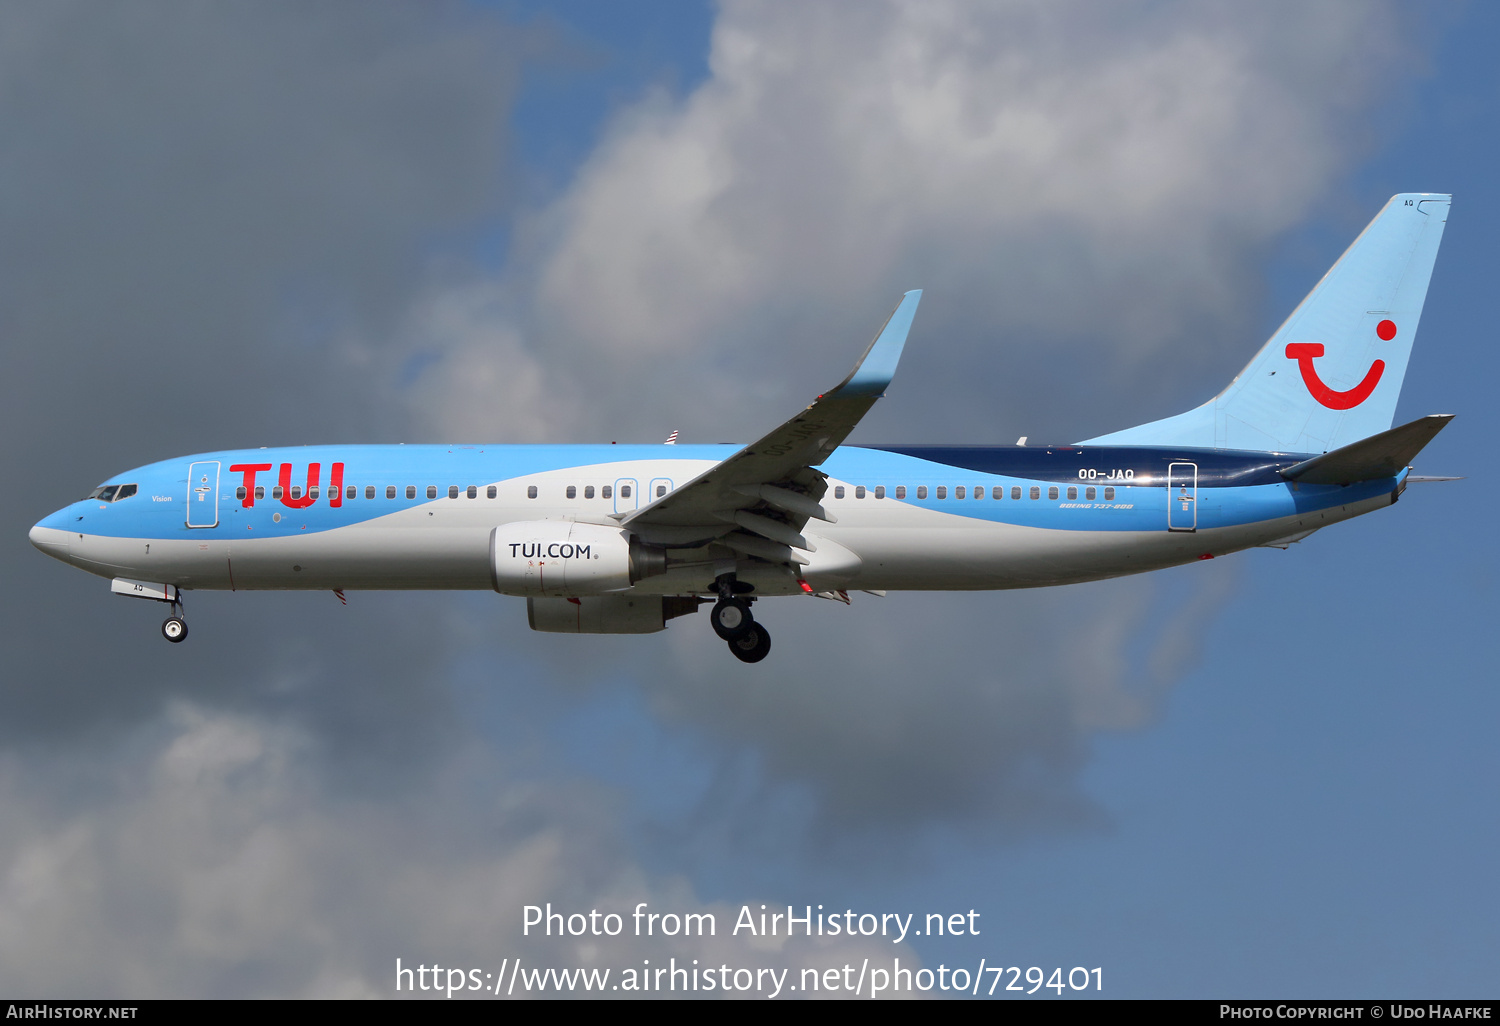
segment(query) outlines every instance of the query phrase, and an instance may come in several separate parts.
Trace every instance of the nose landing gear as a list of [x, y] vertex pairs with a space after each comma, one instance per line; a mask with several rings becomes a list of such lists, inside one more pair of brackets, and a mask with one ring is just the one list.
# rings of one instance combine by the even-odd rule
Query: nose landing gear
[[755, 663], [765, 658], [770, 649], [770, 637], [765, 627], [754, 620], [750, 606], [752, 600], [736, 594], [740, 587], [733, 572], [716, 578], [715, 584], [720, 597], [710, 612], [711, 624], [717, 635], [727, 643], [732, 654], [742, 662]]
[[163, 623], [161, 629], [162, 635], [166, 640], [175, 644], [184, 641], [188, 633], [188, 628], [183, 614], [184, 610], [180, 591], [174, 590], [170, 600], [171, 614]]

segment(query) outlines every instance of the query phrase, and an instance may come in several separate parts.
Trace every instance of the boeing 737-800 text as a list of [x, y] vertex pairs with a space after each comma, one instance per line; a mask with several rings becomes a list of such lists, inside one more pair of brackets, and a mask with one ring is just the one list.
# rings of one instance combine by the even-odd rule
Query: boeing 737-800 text
[[1451, 201], [1445, 194], [1396, 195], [1230, 385], [1210, 402], [1177, 416], [1065, 446], [846, 446], [843, 441], [891, 382], [921, 295], [908, 292], [845, 381], [751, 445], [333, 445], [204, 453], [155, 463], [123, 473], [32, 527], [31, 542], [51, 556], [112, 581], [114, 592], [171, 604], [162, 632], [170, 642], [184, 640], [183, 592], [202, 589], [487, 589], [525, 598], [534, 630], [573, 633], [646, 633], [711, 601], [710, 623], [739, 660], [757, 662], [769, 652], [770, 637], [751, 605], [771, 595], [848, 598], [848, 591], [1003, 589], [1083, 582], [1177, 565], [1255, 546], [1286, 546], [1327, 525], [1391, 505], [1411, 480], [1409, 463], [1451, 418], [1432, 415], [1392, 429], [1395, 408]]

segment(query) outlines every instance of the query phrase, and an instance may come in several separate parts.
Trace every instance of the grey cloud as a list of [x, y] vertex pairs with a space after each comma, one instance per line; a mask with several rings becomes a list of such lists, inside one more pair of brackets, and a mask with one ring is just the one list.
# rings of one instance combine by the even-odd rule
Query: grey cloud
[[378, 330], [420, 293], [425, 263], [457, 234], [477, 231], [506, 213], [506, 124], [523, 57], [545, 55], [531, 33], [459, 5], [228, 3], [59, 4], [6, 6], [0, 13], [0, 311], [0, 424], [7, 439], [0, 562], [6, 580], [29, 583], [5, 593], [3, 618], [10, 684], [0, 696], [0, 732], [18, 736], [146, 714], [179, 686], [231, 694], [267, 662], [286, 658], [352, 672], [364, 657], [333, 659], [317, 648], [380, 654], [372, 663], [436, 665], [426, 650], [438, 642], [419, 603], [398, 622], [358, 639], [353, 618], [339, 622], [327, 602], [236, 603], [241, 638], [221, 649], [200, 634], [175, 665], [141, 646], [155, 610], [113, 601], [94, 583], [50, 565], [25, 542], [29, 525], [110, 474], [155, 459], [222, 446], [409, 437], [411, 426], [402, 406], [389, 400], [391, 355], [380, 347]]

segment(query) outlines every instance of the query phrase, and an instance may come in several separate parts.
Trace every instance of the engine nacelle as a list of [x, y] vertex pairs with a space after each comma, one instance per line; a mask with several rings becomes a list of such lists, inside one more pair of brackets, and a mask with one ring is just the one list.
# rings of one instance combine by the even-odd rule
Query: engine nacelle
[[563, 521], [510, 522], [492, 530], [490, 556], [493, 589], [504, 594], [531, 596], [565, 596], [593, 595], [626, 590], [637, 581], [666, 571], [665, 550], [644, 544], [619, 528]]
[[534, 631], [585, 634], [630, 634], [658, 632], [664, 628], [668, 619], [693, 613], [705, 600], [695, 597], [644, 595], [628, 593], [566, 598], [541, 597], [528, 599], [528, 621]]

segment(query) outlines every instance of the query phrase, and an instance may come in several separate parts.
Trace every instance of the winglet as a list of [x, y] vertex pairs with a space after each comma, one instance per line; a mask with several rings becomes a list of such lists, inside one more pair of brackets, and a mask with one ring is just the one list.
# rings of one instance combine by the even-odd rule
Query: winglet
[[921, 289], [905, 292], [903, 299], [847, 377], [841, 384], [825, 395], [843, 398], [881, 396], [893, 378], [922, 293]]

